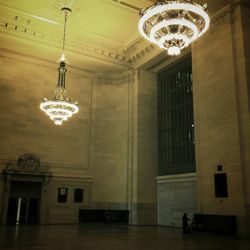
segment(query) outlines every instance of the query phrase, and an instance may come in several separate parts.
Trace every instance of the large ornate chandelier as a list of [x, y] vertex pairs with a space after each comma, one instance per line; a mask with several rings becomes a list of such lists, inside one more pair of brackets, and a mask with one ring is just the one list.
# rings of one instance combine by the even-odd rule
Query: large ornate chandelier
[[190, 45], [195, 40], [206, 32], [209, 27], [210, 21], [209, 15], [207, 13], [207, 4], [201, 5], [190, 0], [178, 0], [174, 1], [162, 0], [158, 0], [156, 3], [149, 7], [140, 11], [140, 16], [141, 16], [138, 27], [140, 32], [143, 37], [167, 51], [169, 55], [179, 55], [182, 49]]
[[66, 65], [64, 52], [65, 44], [65, 39], [67, 19], [68, 16], [71, 11], [71, 9], [67, 8], [62, 8], [62, 11], [64, 15], [64, 27], [63, 42], [62, 55], [60, 59], [60, 62], [58, 70], [59, 74], [58, 75], [58, 83], [55, 91], [55, 95], [53, 99], [49, 100], [45, 98], [42, 101], [40, 105], [40, 109], [45, 112], [56, 125], [60, 125], [70, 117], [74, 114], [78, 112], [79, 108], [77, 103], [72, 102], [70, 98], [68, 97], [66, 91], [65, 86], [66, 70], [67, 72]]

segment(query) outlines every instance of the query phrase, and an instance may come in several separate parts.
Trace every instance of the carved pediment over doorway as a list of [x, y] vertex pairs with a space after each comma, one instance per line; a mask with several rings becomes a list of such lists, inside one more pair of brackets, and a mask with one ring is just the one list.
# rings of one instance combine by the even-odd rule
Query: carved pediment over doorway
[[35, 171], [39, 170], [40, 166], [40, 158], [37, 156], [33, 154], [24, 154], [18, 158], [17, 165], [20, 169], [23, 169]]
[[19, 157], [17, 161], [12, 161], [8, 162], [4, 171], [6, 173], [15, 172], [13, 173], [32, 174], [51, 175], [51, 173], [49, 170], [49, 165], [40, 162], [40, 158], [36, 155], [32, 154], [24, 154]]

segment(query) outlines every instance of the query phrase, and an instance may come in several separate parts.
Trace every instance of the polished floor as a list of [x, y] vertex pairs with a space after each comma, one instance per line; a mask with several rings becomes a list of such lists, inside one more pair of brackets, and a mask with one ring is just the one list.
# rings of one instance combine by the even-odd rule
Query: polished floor
[[181, 230], [162, 227], [149, 227], [135, 226], [113, 225], [87, 225], [81, 224], [79, 225], [53, 225], [31, 226], [0, 226], [0, 249], [12, 250], [16, 249], [21, 250], [161, 250], [231, 250], [250, 250], [250, 241], [240, 240], [229, 236], [195, 232], [187, 235], [182, 235]]

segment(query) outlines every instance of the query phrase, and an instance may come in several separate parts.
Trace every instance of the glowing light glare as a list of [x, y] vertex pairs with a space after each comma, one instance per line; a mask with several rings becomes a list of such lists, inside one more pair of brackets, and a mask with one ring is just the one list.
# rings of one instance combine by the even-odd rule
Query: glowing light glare
[[40, 105], [40, 109], [46, 113], [50, 118], [52, 120], [53, 120], [56, 125], [62, 125], [63, 121], [67, 121], [68, 118], [79, 111], [78, 105], [68, 100], [63, 101], [61, 100], [55, 100], [51, 101], [46, 99], [44, 99], [42, 103]]
[[189, 41], [186, 35], [178, 34], [169, 34], [171, 35], [166, 35], [162, 37], [161, 38], [158, 42], [160, 46], [161, 46], [165, 47], [164, 46], [165, 41], [169, 41], [174, 39], [177, 40], [183, 41], [183, 44], [187, 44]]
[[63, 52], [59, 60], [61, 62], [65, 62], [65, 54]]
[[49, 108], [50, 109], [53, 110], [53, 108], [57, 109], [59, 112], [63, 110], [65, 111], [63, 112], [70, 112], [71, 114], [71, 116], [79, 111], [78, 105], [72, 102], [67, 100], [68, 101], [60, 100], [55, 100], [51, 101], [46, 99], [44, 99], [40, 106], [43, 111], [47, 112]]
[[72, 113], [68, 110], [61, 108], [50, 108], [49, 110], [45, 110], [43, 111], [47, 113], [46, 114], [50, 116], [51, 115], [59, 113], [61, 113], [66, 117], [71, 117], [72, 115]]
[[55, 125], [62, 125], [62, 121], [58, 120], [56, 120], [55, 123]]
[[[198, 28], [190, 21], [185, 19], [181, 19], [173, 18], [175, 19], [165, 20], [164, 20], [155, 25], [151, 30], [149, 36], [149, 40], [152, 42], [158, 44], [161, 48], [165, 41], [172, 41], [172, 40], [181, 38], [182, 41], [183, 39], [184, 44], [183, 46], [180, 46], [180, 48], [182, 47], [183, 48], [189, 46], [189, 44], [193, 41], [198, 38], [199, 33]], [[176, 33], [168, 34], [160, 38], [160, 40], [157, 40], [155, 37], [157, 32], [163, 28], [166, 27], [170, 27], [175, 25], [180, 25], [189, 29], [192, 33], [192, 34], [189, 38], [187, 35]], [[166, 40], [162, 40], [165, 36]]]
[[210, 21], [209, 15], [207, 13], [205, 7], [200, 5], [201, 4], [194, 3], [189, 0], [184, 0], [170, 1], [164, 0], [166, 1], [160, 1], [156, 3], [144, 10], [140, 12], [141, 17], [139, 21], [138, 28], [140, 33], [143, 37], [151, 42], [156, 44], [160, 47], [168, 51], [169, 54], [176, 55], [177, 50], [176, 47], [180, 50], [190, 45], [190, 43], [197, 39], [207, 31], [209, 27]]
[[168, 54], [171, 55], [179, 55], [181, 51], [181, 49], [180, 48], [176, 46], [173, 46], [168, 49]]

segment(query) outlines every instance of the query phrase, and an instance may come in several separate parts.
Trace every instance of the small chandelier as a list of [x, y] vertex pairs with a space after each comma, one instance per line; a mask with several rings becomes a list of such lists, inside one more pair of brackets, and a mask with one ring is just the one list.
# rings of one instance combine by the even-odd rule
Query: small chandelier
[[189, 46], [194, 41], [201, 36], [208, 30], [210, 22], [209, 16], [207, 13], [207, 4], [201, 5], [190, 0], [178, 0], [174, 1], [162, 0], [158, 0], [156, 3], [149, 7], [140, 11], [140, 17], [138, 28], [141, 35], [146, 39], [156, 44], [167, 51], [169, 55], [179, 55], [182, 49]]
[[61, 55], [58, 71], [58, 83], [55, 91], [55, 95], [53, 99], [49, 100], [45, 98], [42, 101], [40, 105], [40, 109], [45, 112], [56, 125], [60, 125], [70, 117], [79, 111], [78, 104], [71, 101], [71, 100], [67, 95], [65, 87], [66, 70], [67, 72], [66, 65], [64, 52], [65, 44], [65, 39], [67, 19], [68, 16], [71, 11], [71, 9], [67, 8], [63, 8], [61, 9], [64, 15], [64, 31], [63, 38], [62, 57]]

